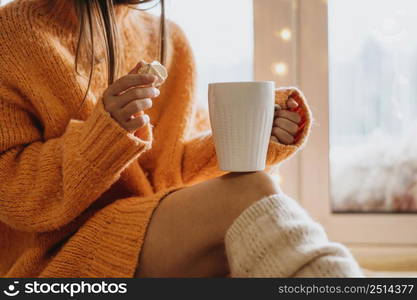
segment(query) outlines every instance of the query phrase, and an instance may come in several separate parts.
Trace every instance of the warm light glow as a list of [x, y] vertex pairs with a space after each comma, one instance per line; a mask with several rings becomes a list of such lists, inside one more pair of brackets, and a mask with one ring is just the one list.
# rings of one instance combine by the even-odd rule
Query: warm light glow
[[277, 32], [277, 35], [283, 39], [285, 41], [290, 41], [292, 36], [291, 30], [287, 28], [282, 29], [280, 32]]
[[273, 73], [277, 74], [278, 75], [283, 76], [287, 74], [288, 70], [288, 68], [286, 64], [281, 62], [279, 63], [275, 63], [272, 65], [272, 69]]

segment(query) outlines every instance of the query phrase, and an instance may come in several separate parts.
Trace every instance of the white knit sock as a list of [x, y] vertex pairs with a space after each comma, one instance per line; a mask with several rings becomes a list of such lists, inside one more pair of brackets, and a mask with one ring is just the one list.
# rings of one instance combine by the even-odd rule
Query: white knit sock
[[357, 263], [348, 250], [343, 245], [329, 241], [322, 227], [311, 219], [306, 212], [291, 198], [281, 193], [264, 198], [247, 208], [234, 222], [227, 232], [225, 239], [226, 250], [232, 277], [363, 277], [362, 273]]

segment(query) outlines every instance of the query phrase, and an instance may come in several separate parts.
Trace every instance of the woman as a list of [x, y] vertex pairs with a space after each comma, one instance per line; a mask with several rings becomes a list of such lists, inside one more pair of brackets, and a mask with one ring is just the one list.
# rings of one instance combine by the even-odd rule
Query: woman
[[[98, 277], [225, 276], [356, 276], [360, 273], [354, 260], [342, 246], [328, 242], [322, 229], [308, 218], [295, 202], [282, 194], [266, 173], [226, 174], [218, 170], [211, 134], [199, 132], [205, 123], [194, 110], [194, 65], [189, 47], [181, 30], [175, 24], [168, 24], [169, 33], [160, 40], [158, 23], [155, 18], [129, 7], [142, 1], [72, 0], [18, 0], [0, 9], [0, 121], [0, 274], [6, 277]], [[303, 130], [299, 128], [300, 115], [286, 110], [278, 111], [268, 153], [268, 166], [273, 165], [287, 158], [303, 144], [310, 127], [309, 113], [298, 90], [282, 89], [277, 94], [277, 102], [295, 109], [300, 104], [299, 112], [307, 119]], [[169, 78], [159, 91], [154, 86], [155, 77], [135, 74], [140, 60], [151, 61], [161, 56], [169, 72]]]

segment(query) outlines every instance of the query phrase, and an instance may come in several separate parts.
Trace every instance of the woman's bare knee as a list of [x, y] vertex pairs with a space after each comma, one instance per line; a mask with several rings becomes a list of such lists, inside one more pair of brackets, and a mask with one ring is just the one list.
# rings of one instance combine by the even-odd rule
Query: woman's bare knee
[[244, 173], [233, 173], [222, 176], [219, 181], [222, 186], [222, 188], [227, 195], [226, 200], [227, 198], [228, 206], [227, 217], [232, 221], [236, 218], [247, 208], [257, 201], [258, 201], [265, 197], [278, 193], [279, 189], [273, 178], [268, 173], [261, 171], [256, 172]]
[[[251, 190], [255, 189], [261, 193], [266, 194], [274, 193], [277, 191], [277, 187], [272, 176], [267, 173], [263, 171], [255, 171], [257, 172], [239, 173], [230, 173], [229, 176], [235, 180], [240, 185], [244, 184], [246, 188]], [[223, 176], [226, 177], [227, 175]]]
[[261, 171], [245, 173], [232, 173], [224, 176], [220, 178], [229, 189], [229, 193], [233, 194], [237, 196], [248, 197], [253, 197], [255, 201], [260, 198], [274, 194], [278, 192], [278, 187], [274, 180], [270, 175], [265, 172]]

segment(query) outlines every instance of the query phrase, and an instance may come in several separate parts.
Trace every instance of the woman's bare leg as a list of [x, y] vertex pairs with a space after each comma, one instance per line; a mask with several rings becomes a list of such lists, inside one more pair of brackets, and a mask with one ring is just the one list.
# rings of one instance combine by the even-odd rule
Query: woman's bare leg
[[269, 175], [263, 172], [230, 174], [179, 190], [167, 196], [157, 208], [151, 220], [142, 251], [137, 272], [137, 277], [210, 277], [223, 276], [229, 273], [224, 247], [224, 238], [227, 230], [235, 219], [250, 205], [266, 196], [277, 193], [278, 189]]

